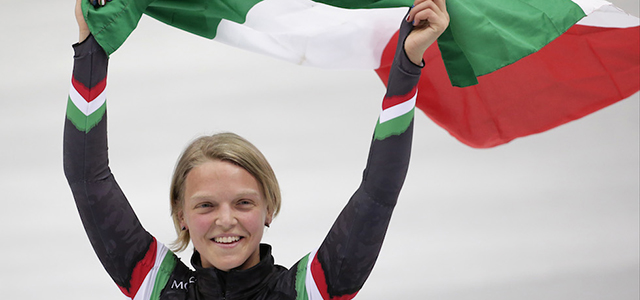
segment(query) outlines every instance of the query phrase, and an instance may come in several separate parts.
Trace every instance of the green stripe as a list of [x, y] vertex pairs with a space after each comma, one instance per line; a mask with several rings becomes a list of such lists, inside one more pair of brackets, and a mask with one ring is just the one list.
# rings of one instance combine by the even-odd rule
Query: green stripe
[[97, 110], [93, 113], [87, 116], [77, 108], [73, 102], [70, 97], [68, 99], [66, 115], [68, 120], [70, 120], [79, 131], [87, 133], [101, 121], [105, 113], [106, 109], [106, 102]]
[[171, 252], [167, 252], [161, 264], [157, 274], [152, 293], [149, 300], [159, 300], [160, 294], [161, 292], [167, 284], [169, 280], [170, 276], [174, 269], [177, 263], [177, 259]]
[[387, 121], [381, 124], [378, 122], [375, 129], [374, 138], [378, 140], [383, 140], [389, 137], [394, 135], [398, 135], [404, 133], [408, 128], [412, 121], [414, 117], [415, 107], [412, 110], [403, 115], [397, 117], [393, 119]]
[[569, 29], [574, 24], [586, 15], [581, 8], [573, 2], [568, 0], [458, 0], [447, 2], [447, 9], [450, 15], [450, 25], [439, 39], [438, 44], [453, 86], [469, 86], [477, 83], [476, 77], [492, 72], [537, 51]]
[[308, 254], [298, 262], [297, 269], [295, 288], [297, 292], [296, 300], [308, 300], [308, 294], [306, 288], [306, 273], [309, 256]]

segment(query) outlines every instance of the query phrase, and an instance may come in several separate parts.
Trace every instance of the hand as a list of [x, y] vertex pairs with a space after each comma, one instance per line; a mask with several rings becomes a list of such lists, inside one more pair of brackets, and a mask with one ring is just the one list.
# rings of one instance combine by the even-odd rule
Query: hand
[[406, 21], [413, 22], [414, 27], [412, 31], [406, 39], [404, 45], [404, 50], [408, 57], [415, 65], [422, 65], [422, 58], [427, 48], [442, 34], [449, 24], [449, 16], [446, 10], [446, 0], [415, 0], [414, 6], [410, 11]]
[[84, 18], [81, 5], [81, 1], [87, 1], [85, 0], [76, 0], [75, 11], [75, 16], [78, 24], [79, 30], [79, 39], [78, 43], [83, 41], [89, 36], [90, 32], [90, 31], [86, 22]]

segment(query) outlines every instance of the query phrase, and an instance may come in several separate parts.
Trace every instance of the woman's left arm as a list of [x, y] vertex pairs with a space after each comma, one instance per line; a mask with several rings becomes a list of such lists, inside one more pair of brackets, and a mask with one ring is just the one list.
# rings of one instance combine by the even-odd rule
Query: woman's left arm
[[449, 25], [444, 0], [417, 0], [400, 27], [399, 40], [389, 78], [387, 91], [382, 104], [382, 110], [374, 134], [367, 163], [361, 184], [335, 222], [319, 249], [308, 257], [305, 269], [298, 262], [298, 272], [305, 271], [305, 286], [307, 294], [319, 293], [322, 299], [352, 299], [364, 284], [374, 266], [384, 239], [390, 219], [408, 170], [413, 132], [413, 124], [417, 87], [423, 63], [422, 56], [425, 51]]

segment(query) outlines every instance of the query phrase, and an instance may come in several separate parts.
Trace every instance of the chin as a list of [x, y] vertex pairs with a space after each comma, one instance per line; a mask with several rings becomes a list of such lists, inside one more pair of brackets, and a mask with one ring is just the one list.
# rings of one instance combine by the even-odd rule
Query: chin
[[219, 259], [211, 261], [210, 260], [211, 265], [220, 270], [224, 271], [228, 271], [233, 269], [242, 268], [246, 261], [241, 258], [230, 258], [226, 259]]

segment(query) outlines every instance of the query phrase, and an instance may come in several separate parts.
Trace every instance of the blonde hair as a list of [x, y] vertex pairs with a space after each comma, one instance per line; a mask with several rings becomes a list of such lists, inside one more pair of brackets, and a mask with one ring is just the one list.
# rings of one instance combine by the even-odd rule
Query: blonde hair
[[177, 162], [171, 182], [170, 191], [171, 212], [176, 232], [178, 236], [171, 246], [172, 250], [179, 252], [186, 249], [190, 241], [190, 235], [188, 230], [182, 230], [181, 223], [181, 216], [184, 205], [185, 182], [188, 174], [192, 169], [209, 160], [216, 160], [227, 161], [241, 167], [250, 173], [257, 181], [262, 190], [266, 203], [268, 214], [274, 217], [279, 213], [281, 204], [280, 189], [274, 172], [263, 154], [252, 144], [245, 139], [233, 133], [221, 133], [210, 136], [202, 136], [193, 141], [184, 151]]

